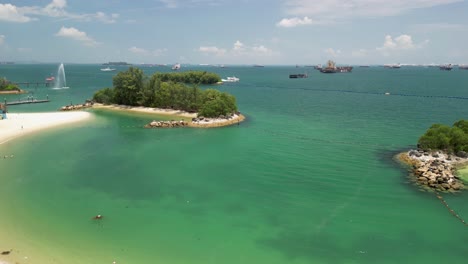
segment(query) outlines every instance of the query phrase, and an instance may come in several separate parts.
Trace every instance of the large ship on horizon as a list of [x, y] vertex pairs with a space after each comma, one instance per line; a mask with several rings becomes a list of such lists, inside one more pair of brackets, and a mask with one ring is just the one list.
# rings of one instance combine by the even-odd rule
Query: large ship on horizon
[[452, 64], [447, 64], [443, 65], [440, 65], [439, 68], [441, 70], [449, 71], [453, 69], [453, 68]]
[[351, 66], [340, 66], [338, 67], [334, 61], [330, 60], [329, 59], [326, 66], [319, 69], [321, 73], [347, 73], [352, 71], [353, 67]]

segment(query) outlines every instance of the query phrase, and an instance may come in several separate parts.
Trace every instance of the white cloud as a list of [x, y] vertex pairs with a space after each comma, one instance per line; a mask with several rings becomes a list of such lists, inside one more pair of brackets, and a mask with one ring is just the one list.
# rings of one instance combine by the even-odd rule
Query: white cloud
[[25, 6], [19, 7], [9, 4], [4, 5], [0, 3], [0, 20], [6, 20], [14, 22], [29, 22], [35, 20], [37, 20], [36, 16], [42, 16], [47, 17], [71, 19], [75, 20], [86, 21], [90, 21], [94, 20], [103, 22], [104, 23], [114, 23], [120, 15], [116, 14], [112, 14], [108, 15], [103, 12], [89, 13], [85, 13], [81, 14], [71, 13], [66, 10], [67, 6], [67, 0], [53, 0], [44, 7], [38, 6]]
[[341, 54], [341, 50], [335, 50], [332, 48], [328, 48], [324, 50], [324, 52], [333, 57], [337, 57]]
[[58, 36], [73, 39], [81, 42], [85, 45], [90, 46], [95, 46], [99, 43], [93, 39], [86, 34], [86, 32], [80, 31], [77, 29], [73, 27], [69, 27], [69, 28], [62, 26], [60, 30], [54, 35]]
[[311, 19], [306, 16], [303, 19], [296, 17], [288, 19], [286, 18], [282, 19], [281, 21], [276, 24], [279, 27], [287, 27], [285, 28], [300, 26], [305, 25], [309, 25], [313, 24], [313, 23], [312, 19]]
[[133, 53], [138, 54], [146, 54], [150, 53], [146, 50], [142, 48], [139, 48], [134, 46], [128, 49], [128, 50]]
[[405, 13], [415, 9], [426, 8], [460, 2], [464, 0], [394, 0], [390, 1], [386, 0], [349, 0], [345, 1], [341, 0], [314, 1], [308, 0], [284, 0], [285, 10], [287, 14], [297, 16], [309, 16], [318, 21], [327, 20], [337, 21], [356, 17], [363, 18], [361, 17], [372, 18], [386, 16], [393, 16]]
[[219, 48], [215, 46], [201, 46], [200, 48], [199, 46], [199, 51], [206, 54], [212, 54], [217, 56], [221, 56], [225, 54], [226, 54], [226, 49]]
[[199, 47], [198, 51], [207, 55], [213, 55], [227, 57], [235, 57], [239, 58], [246, 57], [269, 57], [277, 54], [272, 50], [263, 45], [256, 45], [250, 46], [246, 45], [240, 41], [238, 39], [233, 45], [231, 49], [220, 48], [215, 46], [203, 46]]
[[9, 4], [0, 4], [0, 20], [12, 22], [16, 22], [23, 23], [31, 21], [32, 19], [26, 16], [20, 12], [16, 6]]
[[5, 40], [5, 36], [4, 35], [0, 35], [0, 45], [2, 45], [3, 44]]
[[383, 46], [381, 47], [376, 48], [376, 50], [382, 52], [384, 56], [388, 56], [393, 52], [397, 52], [411, 50], [415, 49], [422, 48], [429, 43], [429, 40], [426, 40], [419, 44], [415, 44], [412, 39], [413, 38], [409, 35], [404, 34], [392, 39], [392, 36], [388, 35], [385, 36], [385, 38]]
[[110, 15], [108, 15], [102, 12], [98, 12], [96, 13], [88, 16], [92, 17], [90, 18], [95, 18], [95, 19], [104, 23], [108, 23], [108, 24], [117, 22], [117, 20], [120, 15], [114, 13]]
[[234, 47], [233, 50], [237, 52], [241, 52], [245, 51], [245, 45], [241, 42], [238, 40], [234, 43]]

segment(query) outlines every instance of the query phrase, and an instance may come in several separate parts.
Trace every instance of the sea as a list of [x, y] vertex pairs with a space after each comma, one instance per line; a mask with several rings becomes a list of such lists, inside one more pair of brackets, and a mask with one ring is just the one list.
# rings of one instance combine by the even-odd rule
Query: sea
[[[14, 249], [9, 256], [0, 256], [0, 260], [11, 258], [21, 259], [23, 263], [47, 264], [51, 263], [78, 264], [105, 263], [158, 264], [285, 264], [468, 263], [468, 228], [432, 193], [423, 191], [410, 180], [408, 169], [394, 158], [396, 154], [416, 147], [418, 139], [433, 123], [451, 125], [458, 120], [468, 118], [468, 71], [455, 68], [450, 72], [431, 67], [406, 67], [391, 69], [375, 66], [367, 68], [355, 67], [351, 73], [323, 74], [310, 67], [282, 66], [253, 67], [249, 65], [220, 67], [183, 65], [179, 71], [198, 70], [216, 72], [222, 79], [234, 75], [240, 82], [200, 87], [216, 89], [235, 95], [241, 113], [246, 116], [246, 121], [234, 126], [206, 129], [196, 128], [144, 129], [142, 125], [159, 118], [152, 115], [94, 110], [92, 120], [45, 131], [10, 141], [0, 146], [0, 156], [14, 156], [0, 160], [0, 250]], [[22, 86], [29, 94], [2, 96], [1, 100], [18, 100], [33, 96], [38, 99], [50, 98], [50, 103], [10, 106], [8, 111], [18, 113], [55, 111], [65, 105], [82, 103], [100, 89], [112, 86], [112, 77], [129, 66], [116, 66], [116, 72], [101, 72], [98, 64], [64, 64], [67, 88], [61, 89], [32, 84]], [[0, 64], [0, 75], [14, 82], [43, 82], [48, 76], [57, 74], [58, 64]], [[442, 194], [449, 207], [462, 219], [468, 221], [468, 191]], [[171, 67], [140, 67], [148, 77], [157, 72], [170, 72]], [[309, 78], [289, 79], [289, 74], [307, 73]], [[91, 219], [98, 214], [104, 217], [100, 220]]]

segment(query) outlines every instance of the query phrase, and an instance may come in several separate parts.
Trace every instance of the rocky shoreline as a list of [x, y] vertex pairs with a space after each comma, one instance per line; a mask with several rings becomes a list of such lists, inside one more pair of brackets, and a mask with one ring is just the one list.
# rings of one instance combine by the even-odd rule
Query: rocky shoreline
[[74, 104], [64, 106], [60, 108], [60, 111], [69, 111], [78, 110], [82, 110], [86, 108], [89, 108], [93, 106], [93, 103], [89, 101], [88, 101], [83, 104], [72, 105]]
[[413, 181], [427, 191], [448, 192], [458, 192], [464, 189], [466, 189], [465, 184], [456, 174], [456, 170], [458, 166], [468, 165], [468, 156], [466, 152], [457, 153], [457, 156], [445, 153], [441, 151], [428, 152], [421, 150], [408, 150], [410, 151], [399, 154], [399, 159], [405, 163], [411, 165], [411, 176]]
[[144, 126], [146, 128], [168, 128], [179, 127], [183, 127], [188, 126], [188, 122], [187, 122], [183, 120], [177, 121], [172, 120], [170, 121], [153, 121], [150, 123]]

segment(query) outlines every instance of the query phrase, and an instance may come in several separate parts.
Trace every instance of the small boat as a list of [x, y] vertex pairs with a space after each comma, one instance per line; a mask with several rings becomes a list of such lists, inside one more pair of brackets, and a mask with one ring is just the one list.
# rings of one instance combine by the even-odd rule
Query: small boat
[[308, 78], [308, 75], [306, 74], [291, 74], [290, 73], [289, 78]]
[[223, 84], [225, 82], [239, 82], [240, 80], [239, 78], [232, 76], [234, 77], [227, 77], [226, 79], [222, 79]]
[[468, 70], [468, 65], [462, 65], [464, 64], [458, 66], [459, 69]]
[[173, 64], [172, 70], [179, 70], [181, 67], [182, 66], [178, 63], [177, 62], [174, 66]]
[[56, 79], [55, 78], [54, 76], [49, 76], [51, 77], [47, 77], [46, 80], [45, 78], [46, 82], [52, 82]]
[[117, 69], [113, 68], [107, 67], [106, 68], [102, 68], [99, 70], [107, 72], [110, 71], [114, 71]]
[[257, 64], [253, 65], [253, 67], [264, 67], [264, 65], [260, 64]]

